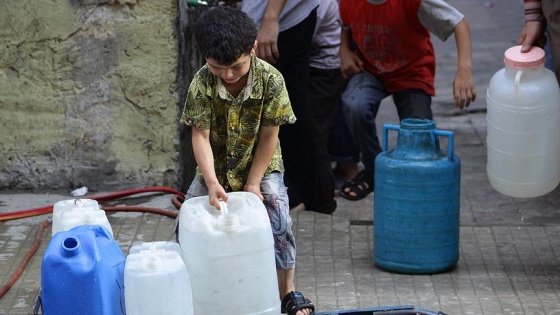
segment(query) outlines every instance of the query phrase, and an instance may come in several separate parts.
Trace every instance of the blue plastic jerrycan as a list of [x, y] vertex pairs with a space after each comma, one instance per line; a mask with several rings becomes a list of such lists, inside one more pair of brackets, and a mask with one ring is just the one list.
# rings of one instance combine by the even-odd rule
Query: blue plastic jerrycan
[[[399, 126], [384, 124], [382, 151], [375, 159], [374, 230], [374, 262], [380, 267], [391, 271], [414, 274], [422, 274], [442, 272], [451, 268], [457, 263], [459, 255], [460, 161], [453, 151], [454, 137], [453, 132], [437, 130], [434, 121], [419, 119], [404, 119]], [[388, 150], [388, 130], [398, 131], [395, 149]], [[440, 136], [448, 137], [448, 152], [440, 150], [439, 141]]]
[[125, 314], [124, 291], [124, 278], [125, 256], [119, 246], [105, 227], [98, 225], [82, 225], [73, 228], [68, 231], [62, 231], [55, 234], [50, 241], [43, 257], [41, 272], [42, 309], [44, 315], [115, 315]]

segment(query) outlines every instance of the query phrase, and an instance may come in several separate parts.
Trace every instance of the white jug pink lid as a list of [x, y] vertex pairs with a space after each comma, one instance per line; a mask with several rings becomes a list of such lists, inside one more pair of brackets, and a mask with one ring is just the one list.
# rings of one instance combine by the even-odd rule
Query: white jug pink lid
[[504, 61], [505, 65], [517, 69], [533, 69], [539, 67], [545, 63], [545, 54], [544, 50], [538, 47], [533, 46], [530, 51], [525, 53], [521, 53], [521, 44], [510, 48], [505, 51], [504, 57]]

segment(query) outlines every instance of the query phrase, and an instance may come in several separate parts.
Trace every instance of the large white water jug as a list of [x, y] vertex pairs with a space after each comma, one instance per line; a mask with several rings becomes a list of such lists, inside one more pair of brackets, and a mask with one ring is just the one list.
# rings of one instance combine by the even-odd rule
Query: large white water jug
[[131, 248], [127, 257], [124, 271], [125, 301], [127, 315], [151, 315], [155, 314], [178, 315], [193, 315], [193, 309], [192, 292], [189, 275], [181, 255], [179, 244], [172, 242], [161, 241], [157, 242], [150, 242], [136, 245]]
[[556, 188], [560, 182], [560, 88], [553, 72], [544, 68], [545, 54], [541, 48], [533, 47], [529, 53], [520, 53], [521, 46], [515, 46], [506, 50], [504, 59], [505, 67], [494, 74], [490, 81], [487, 93], [487, 166], [488, 179], [494, 189], [508, 196], [523, 198], [537, 197], [548, 193]]
[[74, 199], [70, 200], [64, 200], [56, 202], [53, 207], [52, 235], [60, 231], [67, 231], [76, 226], [81, 225], [100, 225], [105, 227], [113, 235], [112, 229], [105, 212], [100, 208], [98, 203], [96, 200], [88, 199]]
[[267, 211], [262, 202], [255, 194], [247, 192], [228, 192], [228, 204], [221, 203], [221, 210], [217, 210], [209, 204], [208, 196], [204, 196], [188, 199], [182, 204], [179, 215], [179, 240], [183, 257], [190, 275], [193, 294], [194, 311], [196, 315], [220, 314], [237, 315], [280, 315], [280, 302], [272, 232]]

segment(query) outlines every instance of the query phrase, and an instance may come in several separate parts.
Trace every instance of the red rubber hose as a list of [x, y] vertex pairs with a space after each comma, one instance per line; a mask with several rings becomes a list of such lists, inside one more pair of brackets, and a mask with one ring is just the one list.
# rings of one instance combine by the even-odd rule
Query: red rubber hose
[[[177, 198], [184, 199], [184, 194], [176, 189], [162, 186], [153, 186], [155, 187], [150, 187], [127, 190], [103, 195], [88, 196], [87, 198], [102, 202], [103, 201], [117, 199], [136, 194], [155, 192], [171, 193], [177, 196], [179, 196], [172, 200], [174, 205], [178, 208], [180, 208], [180, 204]], [[4, 213], [0, 213], [0, 222], [29, 217], [52, 213], [53, 209], [53, 205], [25, 210], [16, 211]]]
[[180, 195], [175, 194], [172, 198], [172, 204], [178, 209], [180, 209], [182, 204], [184, 201], [184, 195]]
[[169, 187], [161, 186], [155, 186], [153, 187], [149, 187], [133, 189], [107, 194], [88, 197], [89, 199], [93, 199], [101, 202], [107, 200], [117, 199], [131, 195], [150, 192], [161, 192], [175, 194], [184, 197], [183, 193], [175, 189]]
[[2, 298], [19, 278], [23, 272], [29, 262], [39, 247], [43, 236], [43, 233], [46, 228], [51, 222], [51, 220], [47, 219], [40, 224], [34, 243], [32, 247], [25, 256], [22, 262], [14, 274], [2, 288], [0, 288], [0, 298]]

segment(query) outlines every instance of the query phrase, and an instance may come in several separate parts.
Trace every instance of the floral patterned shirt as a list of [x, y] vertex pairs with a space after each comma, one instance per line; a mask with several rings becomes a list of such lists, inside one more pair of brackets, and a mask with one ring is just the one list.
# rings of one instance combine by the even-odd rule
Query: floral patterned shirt
[[[189, 87], [183, 112], [180, 122], [199, 129], [210, 130], [210, 144], [213, 152], [215, 170], [219, 183], [228, 191], [237, 191], [242, 190], [248, 176], [261, 126], [278, 126], [295, 122], [296, 118], [292, 110], [283, 77], [276, 68], [256, 57], [251, 58], [251, 67], [247, 84], [238, 96], [234, 97], [225, 89], [220, 78], [213, 75], [207, 65], [203, 66], [195, 75]], [[284, 171], [279, 140], [276, 148], [265, 174], [275, 171]], [[196, 175], [200, 182], [205, 185], [204, 179], [198, 166]]]

